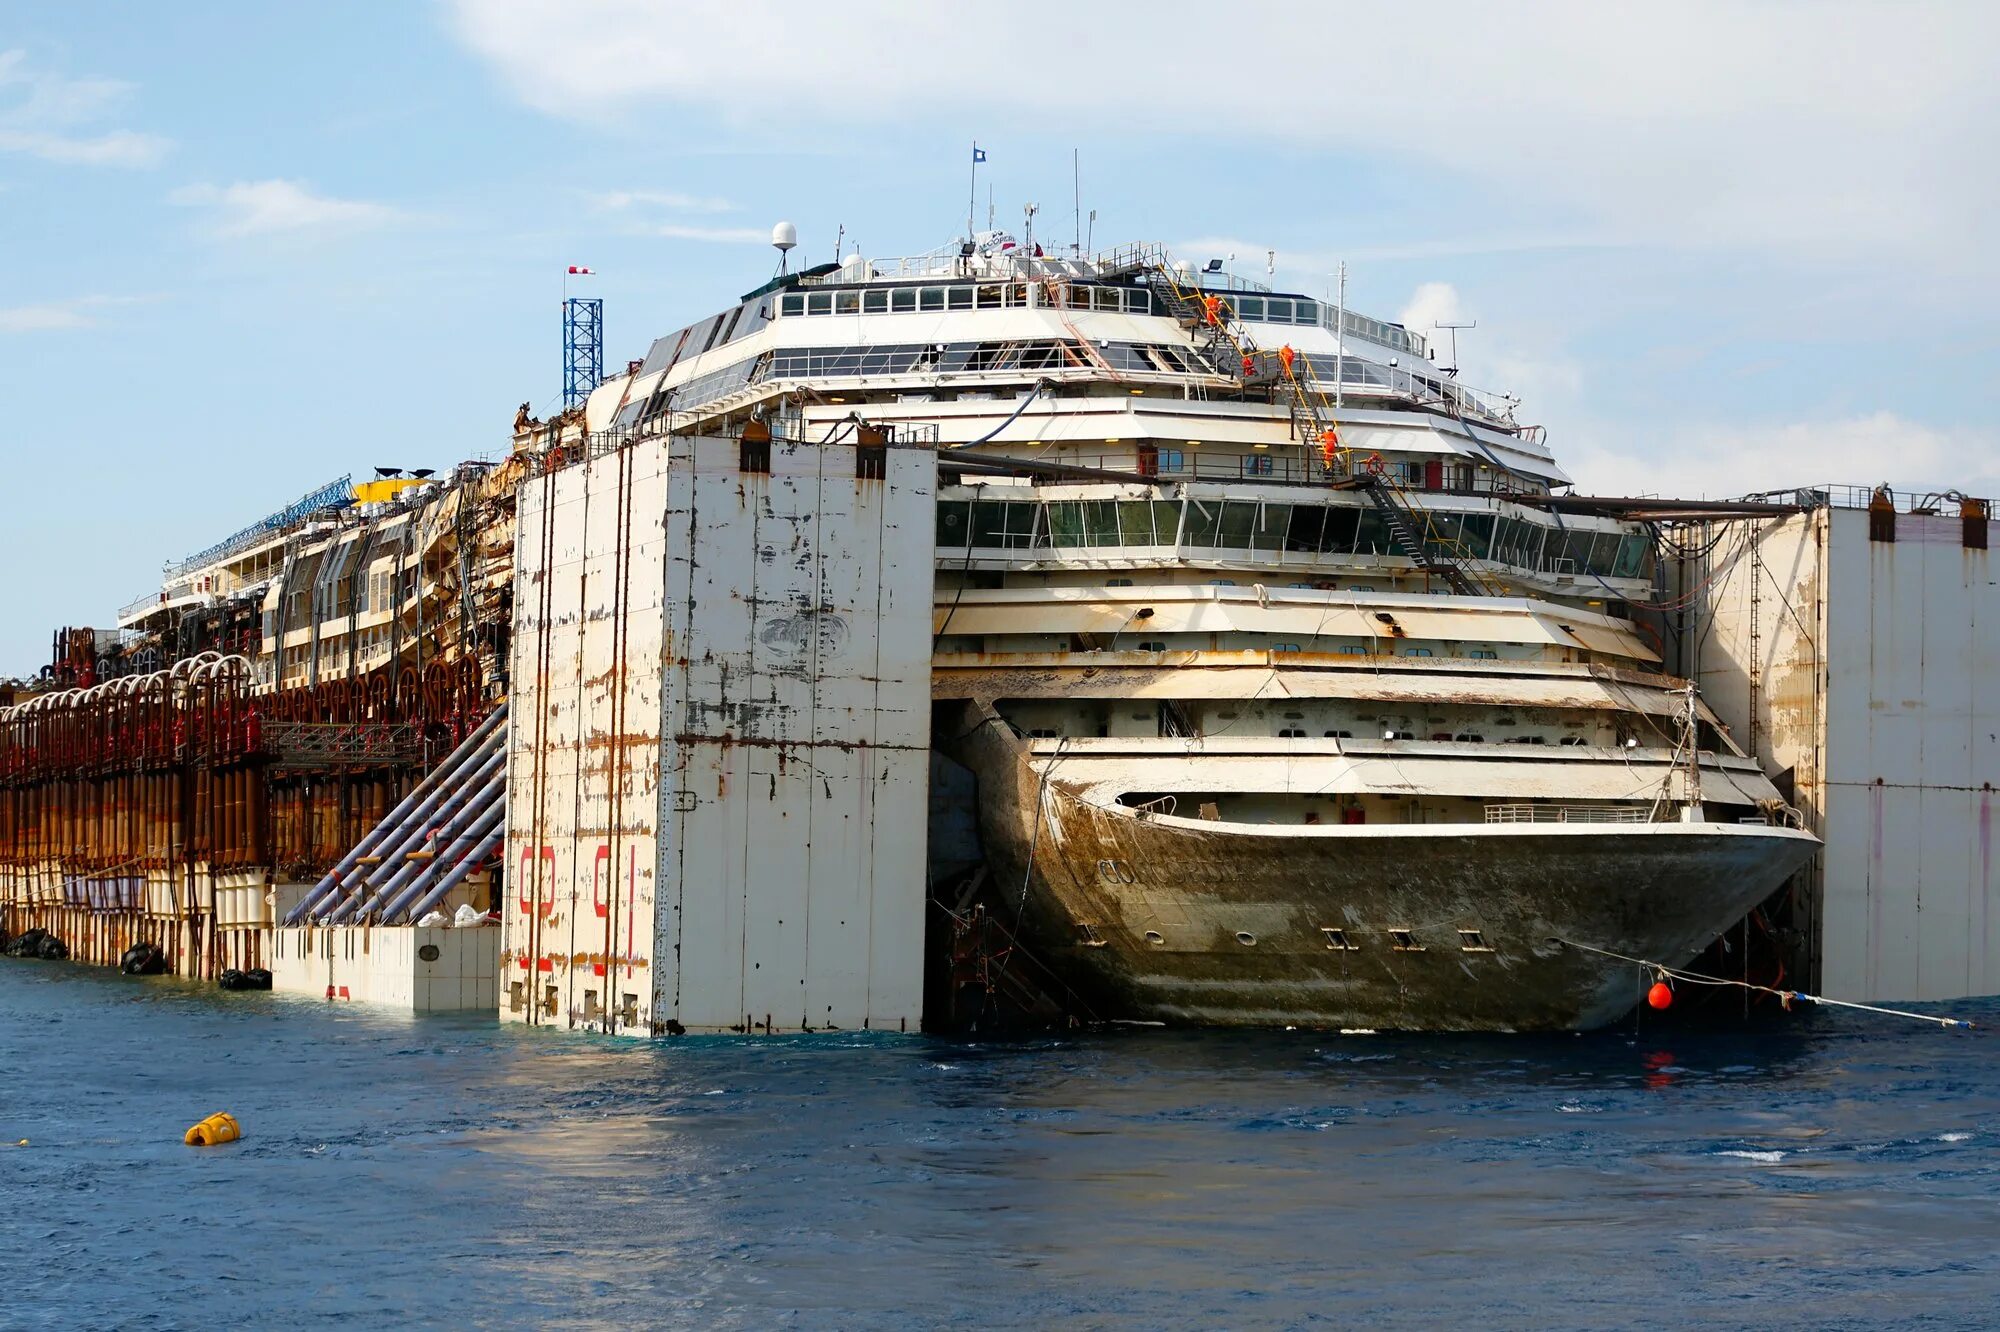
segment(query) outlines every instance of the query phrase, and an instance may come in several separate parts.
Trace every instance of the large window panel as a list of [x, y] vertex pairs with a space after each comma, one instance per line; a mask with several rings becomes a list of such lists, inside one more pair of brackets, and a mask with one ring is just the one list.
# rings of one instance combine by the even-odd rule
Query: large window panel
[[1322, 539], [1327, 511], [1326, 506], [1319, 504], [1298, 504], [1290, 507], [1284, 545], [1287, 550], [1306, 553], [1317, 553]]
[[978, 500], [972, 505], [972, 545], [981, 548], [1006, 548], [1007, 516], [1008, 505], [1000, 501]]
[[1357, 512], [1358, 528], [1356, 538], [1356, 554], [1386, 555], [1402, 553], [1389, 532], [1380, 515], [1373, 508]]
[[1212, 547], [1217, 544], [1217, 532], [1221, 517], [1221, 505], [1219, 501], [1190, 498], [1187, 502], [1182, 540], [1182, 545]]
[[1468, 514], [1463, 516], [1461, 524], [1461, 538], [1474, 556], [1481, 559], [1488, 558], [1491, 550], [1494, 525], [1494, 516], [1490, 514]]
[[1040, 506], [1033, 502], [1008, 502], [981, 500], [974, 503], [971, 520], [973, 528], [972, 545], [977, 548], [992, 549], [1026, 550], [1033, 544], [1036, 518]]
[[[1162, 544], [1154, 535], [1152, 505], [1146, 501], [1123, 501], [1118, 503], [1118, 514], [1121, 537], [1125, 544], [1145, 546]], [[1171, 542], [1171, 530], [1167, 540]]]
[[1026, 550], [1046, 543], [1040, 530], [1043, 507], [1038, 501], [1012, 501], [1007, 506], [1005, 543], [1009, 549]]
[[1321, 552], [1329, 554], [1346, 556], [1356, 553], [1360, 512], [1356, 507], [1337, 505], [1328, 507], [1321, 543]]
[[1520, 525], [1520, 543], [1518, 563], [1527, 568], [1541, 568], [1545, 539], [1550, 535], [1549, 530], [1537, 524], [1523, 521]]
[[1058, 548], [1075, 548], [1084, 545], [1084, 522], [1081, 503], [1077, 501], [1052, 501], [1046, 506], [1048, 529], [1052, 544]]
[[1109, 500], [1091, 500], [1083, 502], [1086, 543], [1093, 547], [1116, 546], [1120, 544], [1117, 502]]
[[1621, 540], [1611, 577], [1638, 578], [1645, 563], [1645, 557], [1651, 548], [1649, 540], [1643, 535], [1626, 535]]
[[1159, 545], [1171, 545], [1178, 541], [1182, 506], [1180, 502], [1155, 500], [1151, 503], [1154, 526]]
[[1584, 567], [1590, 573], [1599, 576], [1609, 575], [1617, 555], [1618, 537], [1616, 533], [1594, 532], [1589, 534], [1591, 539]]
[[1226, 501], [1223, 506], [1223, 512], [1215, 545], [1233, 548], [1244, 548], [1249, 546], [1256, 521], [1258, 507], [1256, 503], [1243, 501]]
[[1252, 535], [1252, 542], [1257, 551], [1267, 553], [1284, 549], [1293, 505], [1266, 502], [1260, 506], [1256, 525]]
[[937, 504], [936, 533], [937, 544], [940, 548], [953, 549], [962, 549], [967, 542], [970, 502], [945, 500]]
[[1590, 564], [1590, 556], [1595, 534], [1587, 531], [1577, 531], [1572, 529], [1560, 534], [1559, 543], [1552, 541], [1548, 547], [1556, 570], [1563, 572], [1580, 573], [1588, 571]]

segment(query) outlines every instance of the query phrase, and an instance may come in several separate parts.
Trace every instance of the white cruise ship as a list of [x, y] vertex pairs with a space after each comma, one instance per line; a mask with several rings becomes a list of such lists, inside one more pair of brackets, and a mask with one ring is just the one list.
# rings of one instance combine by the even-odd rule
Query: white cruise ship
[[1447, 1030], [1595, 1027], [1635, 1002], [1634, 968], [1606, 953], [1682, 964], [1786, 880], [1820, 845], [1682, 681], [1662, 675], [1659, 646], [1631, 613], [1653, 597], [1653, 542], [1643, 525], [1563, 513], [1550, 497], [1570, 480], [1512, 401], [1463, 388], [1416, 332], [1141, 247], [1064, 259], [991, 232], [914, 259], [852, 259], [774, 278], [726, 310], [663, 337], [553, 429], [522, 421], [523, 439], [586, 436], [594, 449], [664, 430], [802, 439], [933, 439], [939, 452], [933, 730], [942, 768], [933, 798], [936, 906], [957, 932], [954, 983], [973, 1007], [1004, 998], [1014, 950], [1032, 955], [1042, 991], [1097, 1019]]

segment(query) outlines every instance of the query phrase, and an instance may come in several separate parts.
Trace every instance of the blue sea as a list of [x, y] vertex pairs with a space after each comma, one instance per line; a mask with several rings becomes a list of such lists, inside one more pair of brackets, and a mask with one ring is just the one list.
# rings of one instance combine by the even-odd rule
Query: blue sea
[[[457, 1017], [425, 1019], [43, 963], [0, 960], [0, 1141], [0, 1201], [0, 1327], [183, 1328], [339, 1326], [816, 1328], [1709, 1327], [1990, 1327], [2000, 1323], [2000, 1067], [1992, 1037], [1865, 1015], [1801, 1012], [1722, 1032], [1643, 1025], [1584, 1036], [1470, 1039], [1122, 1030], [1003, 1042], [877, 1036], [613, 1041]], [[206, 1151], [181, 1145], [183, 1129], [216, 1109], [240, 1118], [244, 1141]], [[1946, 1008], [2000, 1023], [2000, 1002]]]

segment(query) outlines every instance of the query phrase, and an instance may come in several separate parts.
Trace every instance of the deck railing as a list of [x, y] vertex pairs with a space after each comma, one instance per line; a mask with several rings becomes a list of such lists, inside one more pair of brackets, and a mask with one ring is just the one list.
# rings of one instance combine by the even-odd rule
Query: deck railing
[[[1881, 487], [1840, 483], [1824, 484], [1754, 493], [1735, 497], [1740, 500], [1798, 504], [1806, 508], [1869, 509]], [[1953, 489], [1888, 488], [1886, 497], [1897, 512], [1962, 517], [1962, 504], [1968, 497]]]
[[1519, 803], [1491, 803], [1485, 806], [1485, 821], [1490, 824], [1547, 823], [1620, 824], [1650, 822], [1650, 807]]

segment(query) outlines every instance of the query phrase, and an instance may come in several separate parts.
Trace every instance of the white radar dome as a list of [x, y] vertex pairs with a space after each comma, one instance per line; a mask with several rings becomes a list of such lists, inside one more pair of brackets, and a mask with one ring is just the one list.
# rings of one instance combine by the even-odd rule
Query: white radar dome
[[781, 221], [773, 227], [771, 243], [775, 247], [785, 252], [797, 246], [797, 232], [795, 226], [788, 221]]

